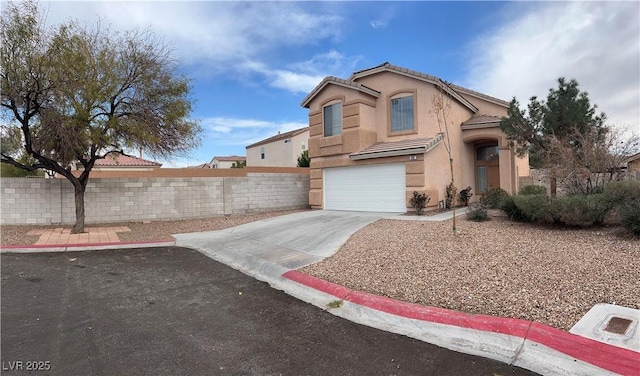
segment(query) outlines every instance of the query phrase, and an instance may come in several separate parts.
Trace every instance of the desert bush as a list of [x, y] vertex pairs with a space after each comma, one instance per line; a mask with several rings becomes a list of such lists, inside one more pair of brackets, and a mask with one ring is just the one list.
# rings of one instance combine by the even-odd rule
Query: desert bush
[[568, 225], [589, 226], [595, 224], [602, 224], [608, 214], [614, 206], [607, 200], [603, 194], [592, 194], [587, 196], [578, 195], [572, 196], [560, 197], [553, 199], [550, 206], [552, 215], [554, 222]]
[[547, 193], [546, 187], [537, 185], [528, 185], [521, 187], [518, 193], [521, 195], [546, 195]]
[[604, 187], [603, 194], [605, 198], [610, 201], [614, 205], [620, 205], [627, 200], [640, 199], [640, 181], [614, 181], [607, 183]]
[[518, 195], [511, 197], [507, 197], [504, 201], [502, 209], [511, 220], [522, 222], [539, 223], [544, 223], [553, 222], [554, 217], [548, 196], [544, 194], [537, 195]]
[[465, 206], [468, 206], [470, 198], [472, 197], [473, 193], [471, 193], [472, 188], [469, 186], [466, 188], [461, 190], [459, 194], [458, 195], [458, 199], [461, 204]]
[[553, 222], [553, 214], [550, 203], [549, 197], [545, 194], [532, 194], [530, 195], [520, 195], [514, 196], [514, 201], [517, 207], [520, 209], [524, 216], [526, 222], [537, 223], [548, 223]]
[[509, 194], [503, 189], [499, 188], [495, 188], [487, 191], [480, 200], [481, 204], [488, 208], [497, 209], [501, 208], [504, 203], [505, 199], [509, 198]]
[[425, 193], [421, 193], [416, 191], [414, 191], [412, 197], [409, 202], [416, 211], [417, 216], [418, 215], [422, 215], [424, 213], [424, 209], [429, 201], [430, 201], [430, 197]]
[[488, 214], [486, 206], [482, 204], [475, 204], [467, 210], [466, 215], [467, 219], [478, 222], [485, 221], [489, 220], [490, 218]]
[[636, 236], [640, 235], [640, 198], [633, 198], [635, 199], [628, 200], [621, 205], [619, 214], [622, 226]]

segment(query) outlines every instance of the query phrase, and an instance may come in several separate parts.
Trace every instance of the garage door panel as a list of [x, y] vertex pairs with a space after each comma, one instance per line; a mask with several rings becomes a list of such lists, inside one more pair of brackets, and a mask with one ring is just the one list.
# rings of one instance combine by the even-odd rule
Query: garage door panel
[[405, 165], [401, 163], [392, 164], [329, 168], [323, 170], [324, 194], [324, 209], [333, 210], [373, 211], [382, 212], [406, 212], [405, 195]]

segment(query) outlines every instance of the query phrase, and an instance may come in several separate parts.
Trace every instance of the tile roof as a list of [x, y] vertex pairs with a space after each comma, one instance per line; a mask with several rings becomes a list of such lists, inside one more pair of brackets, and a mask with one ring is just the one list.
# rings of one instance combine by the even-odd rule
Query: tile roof
[[434, 137], [428, 138], [409, 139], [405, 140], [389, 142], [379, 142], [372, 145], [361, 151], [350, 154], [350, 159], [355, 160], [376, 158], [402, 155], [426, 153], [435, 147], [444, 138], [444, 134], [440, 133]]
[[340, 86], [357, 90], [370, 95], [377, 98], [381, 93], [378, 91], [356, 82], [351, 80], [346, 80], [338, 78], [334, 76], [328, 76], [321, 81], [303, 100], [301, 103], [301, 106], [307, 108], [311, 100], [321, 91], [329, 84], [334, 84]]
[[120, 167], [124, 166], [129, 167], [159, 167], [163, 164], [156, 162], [147, 160], [133, 156], [129, 156], [117, 153], [112, 153], [101, 159], [97, 159], [94, 165], [95, 167], [116, 166]]
[[510, 103], [501, 99], [484, 94], [464, 87], [449, 83], [449, 86], [456, 90], [461, 91], [472, 96], [475, 96], [503, 106], [508, 107], [510, 106]]
[[237, 161], [246, 161], [246, 157], [245, 156], [241, 156], [234, 155], [230, 156], [215, 156], [213, 159], [220, 161], [236, 162]]
[[290, 138], [305, 132], [309, 132], [309, 127], [301, 128], [283, 133], [278, 133], [278, 134], [262, 140], [245, 147], [248, 148], [255, 147], [261, 145], [273, 142], [281, 139], [285, 139]]
[[462, 126], [469, 125], [492, 125], [495, 123], [499, 123], [502, 121], [502, 117], [490, 115], [475, 115], [466, 121], [462, 123]]

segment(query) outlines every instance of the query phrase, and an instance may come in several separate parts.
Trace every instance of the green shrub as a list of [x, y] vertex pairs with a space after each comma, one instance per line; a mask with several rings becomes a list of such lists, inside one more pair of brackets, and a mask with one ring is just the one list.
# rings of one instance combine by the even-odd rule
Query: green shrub
[[467, 219], [478, 222], [485, 221], [489, 220], [490, 218], [488, 214], [487, 210], [485, 206], [481, 204], [475, 204], [467, 210], [466, 215]]
[[613, 205], [607, 200], [603, 194], [593, 194], [586, 196], [577, 195], [573, 196], [559, 197], [552, 200], [551, 205], [552, 215], [554, 222], [570, 225], [587, 226], [595, 224], [602, 224], [613, 207]]
[[640, 181], [611, 181], [605, 185], [603, 192], [604, 197], [614, 205], [619, 205], [627, 200], [634, 199], [640, 199]]
[[481, 204], [488, 208], [494, 209], [498, 209], [502, 208], [505, 200], [509, 198], [509, 194], [503, 189], [499, 188], [495, 188], [487, 191], [480, 200]]
[[623, 227], [630, 231], [633, 235], [640, 235], [640, 198], [634, 198], [636, 199], [627, 200], [620, 208], [620, 221]]
[[519, 193], [521, 195], [546, 195], [547, 193], [546, 187], [537, 185], [527, 185], [520, 188]]
[[514, 202], [523, 214], [526, 222], [537, 223], [549, 223], [553, 222], [553, 214], [549, 198], [546, 194], [534, 194], [530, 195], [520, 195], [514, 196]]
[[527, 222], [527, 219], [523, 212], [519, 209], [515, 202], [514, 197], [509, 196], [504, 199], [502, 204], [501, 209], [507, 216], [511, 220], [519, 222]]
[[422, 215], [424, 212], [424, 207], [425, 209], [427, 203], [430, 201], [430, 197], [425, 193], [421, 193], [416, 191], [414, 191], [412, 197], [409, 202], [416, 211], [417, 216], [418, 215]]

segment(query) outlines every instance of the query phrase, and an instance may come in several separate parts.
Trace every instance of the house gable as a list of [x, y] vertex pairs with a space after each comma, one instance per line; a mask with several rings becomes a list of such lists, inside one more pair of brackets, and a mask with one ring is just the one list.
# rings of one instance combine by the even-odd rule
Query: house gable
[[[374, 173], [379, 170], [372, 165], [392, 165], [405, 167], [404, 178], [394, 175], [386, 178], [403, 180], [394, 182], [405, 185], [406, 204], [415, 190], [431, 195], [431, 205], [437, 205], [446, 196], [446, 187], [451, 181], [449, 162], [450, 158], [456, 161], [455, 180], [459, 187], [469, 186], [481, 193], [493, 187], [501, 187], [511, 193], [517, 191], [517, 176], [528, 174], [528, 160], [521, 160], [512, 153], [499, 126], [509, 107], [508, 102], [446, 82], [437, 77], [386, 63], [375, 67], [355, 72], [346, 80], [327, 76], [300, 104], [309, 110], [310, 204], [312, 208], [323, 208], [326, 203], [331, 209], [336, 202], [346, 202], [345, 198], [361, 201], [359, 196], [340, 196], [355, 190], [346, 182], [362, 175], [366, 182], [365, 186], [373, 186], [381, 183]], [[434, 110], [434, 97], [443, 91], [450, 106], [445, 126]], [[499, 151], [499, 160], [477, 160], [477, 151], [492, 147]], [[335, 117], [338, 110], [332, 106], [341, 102], [339, 120]], [[345, 180], [338, 182], [330, 180], [339, 178]], [[377, 207], [373, 201], [371, 207]]]
[[333, 85], [351, 90], [355, 90], [362, 93], [366, 94], [374, 98], [378, 98], [380, 96], [380, 92], [365, 86], [356, 82], [346, 80], [331, 76], [327, 77], [308, 94], [301, 103], [301, 106], [305, 108], [309, 108], [310, 103], [314, 100], [316, 96], [322, 92], [327, 86]]

